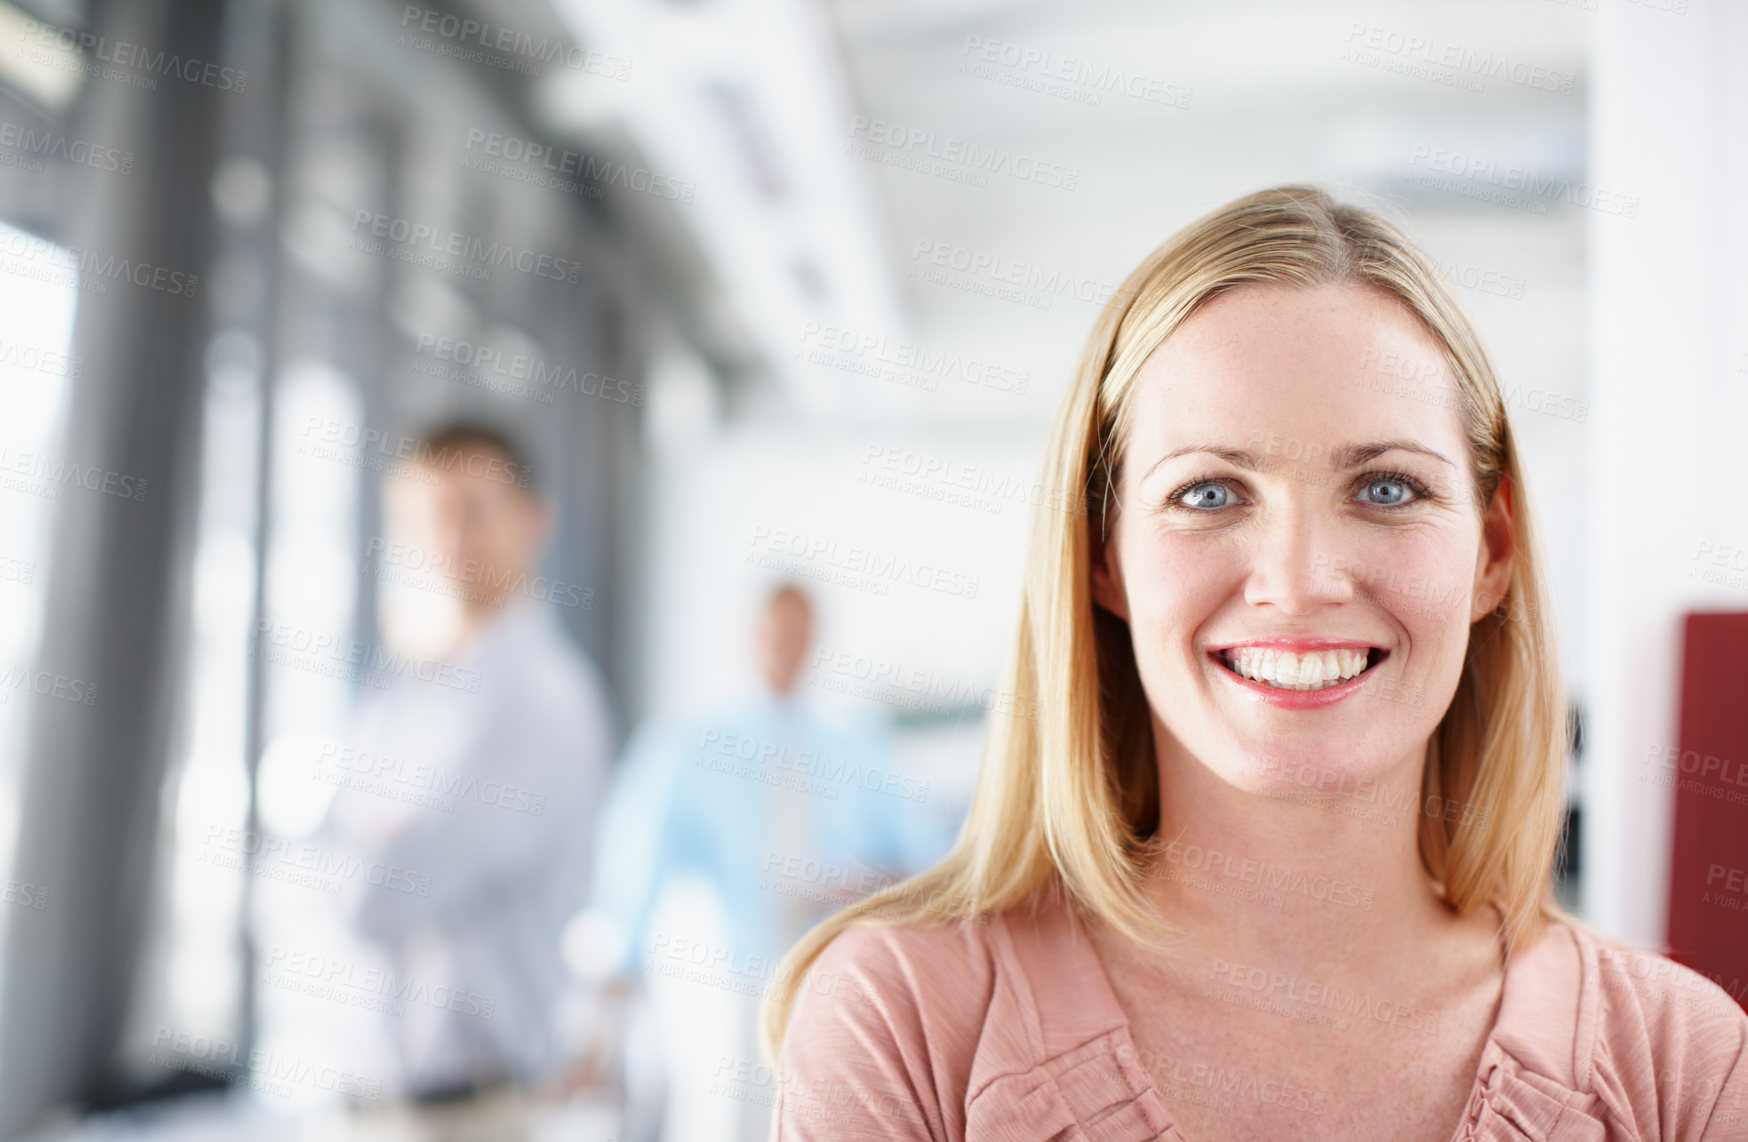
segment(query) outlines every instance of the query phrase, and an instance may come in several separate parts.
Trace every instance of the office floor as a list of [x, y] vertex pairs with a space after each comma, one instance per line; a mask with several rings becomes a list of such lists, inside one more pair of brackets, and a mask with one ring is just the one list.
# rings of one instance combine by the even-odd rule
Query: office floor
[[[25, 1142], [232, 1142], [243, 1139], [255, 1142], [420, 1142], [435, 1138], [412, 1127], [407, 1121], [384, 1116], [372, 1122], [348, 1117], [341, 1112], [315, 1107], [305, 1109], [291, 1108], [244, 1090], [220, 1094], [196, 1096], [50, 1126], [26, 1138]], [[527, 1142], [613, 1142], [620, 1137], [618, 1108], [596, 1103], [574, 1102], [537, 1108]]]

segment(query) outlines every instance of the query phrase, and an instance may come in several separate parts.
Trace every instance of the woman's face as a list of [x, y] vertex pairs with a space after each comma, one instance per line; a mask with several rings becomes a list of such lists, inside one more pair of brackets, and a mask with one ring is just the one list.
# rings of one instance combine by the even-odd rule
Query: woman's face
[[1205, 305], [1149, 356], [1137, 376], [1114, 525], [1094, 553], [1093, 598], [1129, 623], [1140, 675], [1167, 760], [1192, 758], [1242, 790], [1342, 788], [1419, 760], [1458, 683], [1472, 622], [1497, 605], [1506, 587], [1511, 549], [1508, 490], [1496, 495], [1485, 515], [1477, 508], [1456, 389], [1436, 344], [1406, 307], [1379, 292], [1349, 285], [1308, 288], [1264, 284], [1240, 286]]

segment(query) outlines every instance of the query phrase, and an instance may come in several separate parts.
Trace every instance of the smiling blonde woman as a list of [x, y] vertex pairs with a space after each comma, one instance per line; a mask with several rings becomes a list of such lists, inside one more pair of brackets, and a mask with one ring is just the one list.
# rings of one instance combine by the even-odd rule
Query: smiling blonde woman
[[1719, 1139], [1748, 1137], [1748, 1017], [1713, 983], [1667, 960], [1613, 944], [1560, 915], [1548, 891], [1561, 804], [1564, 716], [1553, 634], [1517, 449], [1486, 351], [1431, 260], [1383, 218], [1306, 187], [1281, 187], [1236, 200], [1178, 233], [1132, 273], [1100, 316], [1051, 426], [1044, 483], [1077, 509], [1034, 517], [1015, 651], [989, 734], [973, 807], [954, 850], [938, 867], [834, 915], [791, 952], [764, 1015], [777, 1095], [776, 1139], [1416, 1139]]

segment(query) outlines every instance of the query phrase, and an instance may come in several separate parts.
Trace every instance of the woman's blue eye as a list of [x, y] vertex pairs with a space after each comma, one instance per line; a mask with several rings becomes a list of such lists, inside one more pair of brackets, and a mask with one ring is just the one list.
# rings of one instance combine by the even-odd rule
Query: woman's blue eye
[[1385, 489], [1381, 495], [1373, 495], [1369, 502], [1379, 506], [1397, 506], [1407, 501], [1414, 493], [1407, 483], [1399, 479], [1375, 479], [1365, 486], [1365, 493], [1375, 493], [1375, 489]]
[[1232, 496], [1229, 488], [1223, 483], [1210, 482], [1196, 485], [1179, 497], [1179, 502], [1187, 507], [1212, 510], [1229, 506]]

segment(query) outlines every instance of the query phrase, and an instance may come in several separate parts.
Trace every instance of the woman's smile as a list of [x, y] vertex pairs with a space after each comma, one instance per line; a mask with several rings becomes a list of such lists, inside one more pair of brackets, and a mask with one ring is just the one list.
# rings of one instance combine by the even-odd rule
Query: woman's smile
[[1257, 699], [1286, 709], [1314, 709], [1328, 706], [1360, 692], [1390, 653], [1386, 648], [1358, 640], [1277, 638], [1260, 639], [1209, 650], [1207, 655], [1219, 675]]

